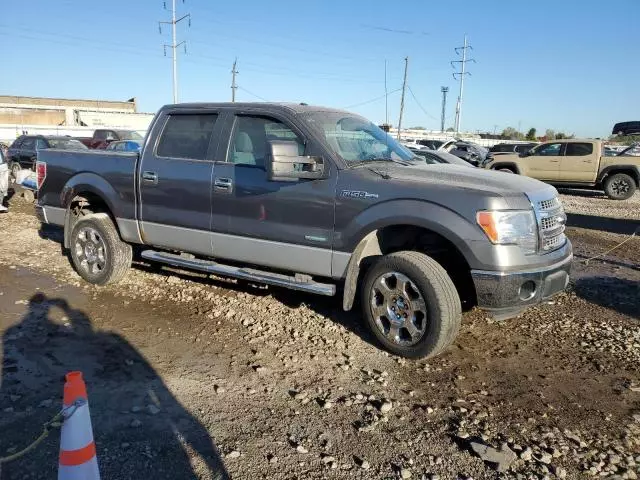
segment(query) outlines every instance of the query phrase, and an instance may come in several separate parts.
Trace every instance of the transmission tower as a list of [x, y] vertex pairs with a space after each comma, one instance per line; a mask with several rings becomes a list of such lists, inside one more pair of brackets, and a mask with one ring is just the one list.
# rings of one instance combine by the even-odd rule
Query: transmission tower
[[456, 68], [456, 64], [460, 64], [460, 71], [453, 73], [453, 77], [460, 82], [459, 94], [456, 105], [455, 126], [455, 132], [459, 133], [462, 109], [462, 105], [464, 86], [464, 80], [466, 75], [471, 75], [471, 73], [466, 70], [466, 65], [469, 61], [475, 63], [475, 60], [467, 58], [467, 50], [473, 49], [468, 43], [468, 38], [465, 33], [464, 40], [464, 45], [454, 49], [458, 56], [462, 51], [462, 59], [460, 60], [452, 61], [451, 64], [454, 69]]
[[[181, 21], [187, 19], [189, 27], [191, 26], [191, 14], [186, 14], [179, 18], [176, 18], [176, 0], [172, 0], [172, 17], [171, 21], [159, 21], [159, 31], [162, 35], [162, 24], [171, 25], [172, 29], [172, 44], [163, 44], [165, 57], [167, 48], [171, 48], [172, 52], [173, 83], [173, 103], [178, 103], [178, 91], [177, 68], [177, 48], [182, 45], [184, 45], [184, 51], [186, 55], [186, 42], [184, 41], [177, 43], [176, 25]], [[166, 10], [166, 1], [163, 6]]]

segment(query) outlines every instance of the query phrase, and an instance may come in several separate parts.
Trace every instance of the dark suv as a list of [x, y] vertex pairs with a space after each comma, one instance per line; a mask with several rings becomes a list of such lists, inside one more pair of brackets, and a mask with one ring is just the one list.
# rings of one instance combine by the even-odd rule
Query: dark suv
[[612, 130], [612, 135], [635, 135], [640, 134], [640, 121], [630, 121], [626, 122], [622, 122], [615, 124]]
[[7, 151], [7, 161], [14, 177], [14, 179], [20, 169], [34, 169], [38, 150], [46, 149], [50, 148], [66, 150], [85, 150], [88, 148], [78, 140], [64, 136], [23, 135], [14, 141]]

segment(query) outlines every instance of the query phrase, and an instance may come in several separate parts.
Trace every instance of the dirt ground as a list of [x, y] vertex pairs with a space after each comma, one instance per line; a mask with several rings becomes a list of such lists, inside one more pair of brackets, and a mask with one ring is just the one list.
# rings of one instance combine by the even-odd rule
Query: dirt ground
[[[429, 479], [564, 478], [598, 477], [635, 479], [640, 470], [640, 237], [627, 237], [640, 223], [640, 197], [614, 205], [621, 213], [607, 216], [609, 201], [597, 195], [564, 193], [570, 215], [568, 232], [577, 253], [570, 290], [512, 320], [497, 323], [478, 310], [465, 313], [462, 330], [454, 345], [437, 359], [409, 361], [382, 352], [363, 327], [358, 313], [341, 312], [340, 301], [274, 288], [263, 288], [137, 261], [122, 284], [99, 288], [87, 284], [75, 273], [60, 246], [62, 230], [38, 224], [31, 206], [15, 196], [8, 214], [0, 216], [0, 325], [2, 366], [0, 384], [0, 457], [16, 452], [40, 434], [42, 424], [60, 409], [64, 373], [79, 368], [87, 381], [94, 433], [102, 479], [275, 478], [425, 478]], [[1, 480], [54, 478], [57, 466], [58, 430], [19, 460], [0, 466]], [[485, 462], [471, 450], [474, 440], [497, 448], [498, 463]], [[587, 260], [626, 240], [621, 247], [595, 260]], [[499, 472], [501, 460], [513, 455], [507, 471]]]

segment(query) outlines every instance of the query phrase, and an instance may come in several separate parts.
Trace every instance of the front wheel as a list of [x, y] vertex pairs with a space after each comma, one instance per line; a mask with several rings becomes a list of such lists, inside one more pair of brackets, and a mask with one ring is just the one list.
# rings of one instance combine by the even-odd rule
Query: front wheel
[[122, 241], [111, 218], [105, 213], [88, 214], [78, 219], [73, 225], [70, 241], [70, 252], [73, 265], [80, 276], [91, 284], [104, 285], [117, 282], [123, 278], [132, 262], [132, 250], [130, 245]]
[[392, 353], [409, 358], [431, 357], [440, 353], [453, 342], [459, 330], [461, 321], [461, 303], [456, 289], [450, 277], [440, 264], [427, 255], [412, 251], [402, 251], [380, 257], [367, 271], [361, 293], [364, 316], [369, 328], [381, 344]]
[[626, 200], [633, 196], [637, 187], [634, 179], [629, 175], [622, 173], [617, 173], [606, 178], [604, 184], [604, 189], [605, 193], [610, 199], [617, 200]]

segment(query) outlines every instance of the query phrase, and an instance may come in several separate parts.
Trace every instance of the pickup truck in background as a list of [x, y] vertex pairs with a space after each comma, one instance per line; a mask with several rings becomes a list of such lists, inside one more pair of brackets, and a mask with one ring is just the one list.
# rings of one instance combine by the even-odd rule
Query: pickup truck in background
[[140, 134], [135, 131], [131, 130], [105, 129], [96, 129], [94, 132], [92, 137], [74, 137], [91, 149], [105, 149], [111, 142], [115, 141], [134, 140], [132, 141], [142, 142], [143, 138]]
[[132, 263], [132, 245], [146, 245], [141, 258], [172, 266], [329, 296], [341, 292], [343, 309], [350, 310], [358, 293], [365, 322], [379, 342], [392, 353], [409, 357], [434, 356], [453, 342], [460, 327], [462, 307], [477, 305], [505, 319], [566, 289], [572, 258], [572, 247], [564, 232], [566, 215], [554, 188], [536, 180], [453, 165], [425, 163], [368, 120], [349, 112], [299, 104], [200, 103], [164, 106], [155, 116], [139, 153], [95, 151], [79, 152], [46, 150], [40, 151], [36, 170], [39, 188], [37, 211], [42, 222], [64, 226], [64, 245], [78, 274], [88, 282], [99, 285], [119, 281]]
[[603, 142], [598, 140], [564, 139], [545, 142], [522, 154], [501, 155], [484, 164], [484, 168], [529, 176], [557, 186], [592, 188], [603, 190], [608, 197], [615, 200], [623, 200], [631, 198], [640, 185], [640, 157], [629, 155], [606, 156]]

